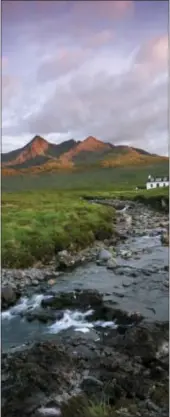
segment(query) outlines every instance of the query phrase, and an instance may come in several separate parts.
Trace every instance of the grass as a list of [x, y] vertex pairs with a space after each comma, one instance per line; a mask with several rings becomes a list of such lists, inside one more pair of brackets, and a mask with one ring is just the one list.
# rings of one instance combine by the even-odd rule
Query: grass
[[115, 417], [124, 415], [123, 410], [128, 410], [130, 415], [135, 416], [137, 415], [138, 407], [135, 400], [125, 398], [117, 399], [116, 404], [111, 406], [108, 402], [101, 399], [100, 401], [91, 401], [85, 396], [77, 396], [70, 399], [68, 403], [62, 405], [62, 416], [65, 417]]
[[2, 266], [20, 268], [34, 265], [37, 261], [41, 261], [45, 264], [54, 257], [57, 252], [63, 249], [78, 250], [92, 244], [95, 239], [105, 239], [113, 233], [113, 224], [114, 210], [107, 207], [96, 205], [89, 205], [89, 203], [80, 199], [79, 194], [48, 191], [44, 191], [34, 192], [14, 193], [3, 193], [2, 200]]
[[84, 171], [68, 173], [64, 172], [42, 174], [40, 175], [30, 175], [10, 176], [8, 177], [2, 176], [2, 192], [13, 192], [35, 190], [47, 190], [50, 188], [57, 190], [82, 190], [97, 190], [99, 191], [104, 190], [111, 191], [119, 189], [120, 190], [129, 190], [141, 185], [145, 186], [146, 180], [149, 174], [155, 176], [167, 176], [169, 171], [169, 162], [165, 161], [165, 162], [144, 166], [108, 168], [99, 169], [95, 168], [93, 169], [89, 167]]
[[169, 188], [156, 189], [152, 190], [141, 190], [135, 191], [134, 187], [124, 189], [120, 186], [119, 190], [113, 187], [111, 191], [107, 189], [101, 191], [97, 188], [87, 190], [59, 191], [54, 189], [48, 190], [26, 191], [15, 193], [2, 193], [2, 235], [1, 241], [2, 267], [21, 268], [32, 266], [37, 262], [40, 261], [44, 264], [48, 263], [62, 249], [76, 250], [77, 251], [90, 245], [97, 239], [102, 240], [110, 236], [113, 232], [113, 225], [114, 209], [105, 206], [95, 205], [91, 205], [86, 201], [80, 199], [81, 196], [88, 197], [116, 198], [135, 199], [152, 205], [156, 208], [161, 208], [161, 200], [162, 196], [169, 203]]
[[88, 401], [89, 400], [85, 397], [77, 396], [79, 397], [72, 397], [69, 401], [69, 402], [63, 405], [62, 408], [62, 416], [65, 417], [115, 417], [116, 415], [114, 411], [112, 410], [110, 406], [101, 401], [99, 403]]
[[147, 200], [148, 199], [153, 198], [153, 199], [157, 197], [160, 198], [169, 198], [169, 187], [165, 187], [152, 189], [151, 190], [141, 189], [135, 190], [135, 189], [131, 187], [131, 189], [123, 189], [122, 191], [121, 186], [119, 189], [115, 189], [108, 191], [109, 190], [101, 191], [98, 190], [94, 191], [95, 190], [82, 191], [81, 195], [85, 197], [89, 197], [94, 196], [102, 198], [116, 198], [134, 200], [138, 200], [140, 197]]

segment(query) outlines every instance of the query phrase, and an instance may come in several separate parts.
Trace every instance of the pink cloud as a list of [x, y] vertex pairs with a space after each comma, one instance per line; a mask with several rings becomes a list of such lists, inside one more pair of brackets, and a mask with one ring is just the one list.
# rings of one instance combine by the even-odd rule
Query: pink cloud
[[92, 56], [92, 51], [87, 48], [82, 49], [77, 47], [70, 49], [64, 48], [59, 48], [57, 52], [52, 56], [49, 58], [44, 60], [39, 68], [38, 74], [37, 78], [42, 81], [50, 80], [53, 79], [57, 79], [57, 78], [66, 74], [70, 71], [75, 70], [81, 66], [86, 60]]
[[8, 74], [4, 74], [2, 77], [2, 108], [3, 108], [8, 105], [12, 98], [17, 95], [17, 94], [20, 90], [21, 85], [18, 79], [19, 78], [13, 77], [14, 76]]
[[108, 43], [114, 39], [114, 35], [113, 31], [107, 30], [103, 30], [102, 31], [94, 34], [88, 37], [87, 36], [86, 46], [93, 47], [100, 47]]
[[1, 63], [2, 71], [8, 67], [9, 61], [7, 57], [6, 56], [2, 56], [1, 59]]
[[123, 1], [117, 0], [111, 1], [107, 0], [103, 0], [99, 2], [93, 0], [91, 1], [76, 1], [72, 2], [72, 9], [78, 16], [82, 15], [85, 19], [92, 16], [98, 18], [100, 17], [110, 19], [121, 18], [125, 16], [134, 9], [134, 2], [133, 0]]
[[168, 70], [168, 35], [163, 36], [152, 39], [148, 42], [143, 45], [142, 46], [139, 51], [136, 58], [136, 64], [135, 68], [139, 75], [145, 78], [149, 76], [155, 76], [161, 72], [167, 72]]

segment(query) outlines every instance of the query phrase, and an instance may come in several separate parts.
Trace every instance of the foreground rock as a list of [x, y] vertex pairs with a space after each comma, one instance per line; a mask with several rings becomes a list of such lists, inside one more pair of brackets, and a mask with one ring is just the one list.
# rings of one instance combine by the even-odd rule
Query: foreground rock
[[42, 307], [50, 307], [53, 309], [58, 310], [71, 308], [72, 309], [87, 309], [91, 307], [96, 308], [102, 305], [103, 298], [101, 294], [99, 294], [99, 292], [91, 290], [86, 290], [82, 291], [80, 290], [76, 290], [76, 291], [69, 293], [60, 293], [50, 297], [51, 298], [43, 299], [41, 303]]
[[161, 234], [161, 241], [163, 245], [169, 246], [169, 233], [167, 232], [165, 232]]
[[[168, 323], [143, 324], [127, 329], [126, 333], [122, 335], [111, 330], [102, 336], [98, 342], [92, 341], [88, 343], [83, 337], [71, 338], [64, 338], [64, 345], [62, 337], [56, 342], [37, 343], [33, 346], [28, 346], [25, 351], [11, 354], [2, 354], [2, 417], [23, 416], [37, 417], [43, 414], [43, 409], [50, 416], [59, 414], [63, 417], [90, 417], [94, 415], [87, 402], [90, 401], [108, 404], [110, 414], [101, 414], [107, 417], [119, 415], [133, 417], [139, 416], [143, 417], [168, 417], [168, 375], [169, 367], [168, 344]], [[126, 409], [125, 415], [120, 411]]]
[[13, 286], [9, 284], [9, 285], [2, 286], [1, 291], [1, 308], [4, 309], [8, 307], [9, 306], [13, 306], [19, 297], [20, 295], [20, 293], [16, 291], [16, 290]]

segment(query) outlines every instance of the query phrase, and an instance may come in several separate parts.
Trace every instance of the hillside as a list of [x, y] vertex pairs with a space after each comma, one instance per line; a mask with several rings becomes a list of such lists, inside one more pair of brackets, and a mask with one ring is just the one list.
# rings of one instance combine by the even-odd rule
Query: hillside
[[143, 165], [150, 165], [164, 162], [167, 162], [168, 158], [149, 153], [144, 150], [121, 145], [117, 146], [102, 141], [90, 136], [82, 141], [76, 141], [73, 139], [58, 144], [54, 144], [37, 135], [26, 145], [21, 148], [1, 155], [2, 176], [10, 176], [30, 173], [34, 174], [63, 171], [82, 171], [97, 168], [110, 168]]

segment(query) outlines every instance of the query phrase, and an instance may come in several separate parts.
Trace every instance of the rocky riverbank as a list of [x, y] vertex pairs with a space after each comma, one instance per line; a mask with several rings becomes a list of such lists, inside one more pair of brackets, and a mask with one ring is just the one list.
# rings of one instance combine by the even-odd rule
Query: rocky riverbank
[[[168, 228], [169, 222], [167, 214], [163, 214], [159, 212], [152, 213], [150, 209], [142, 204], [129, 201], [106, 200], [105, 202], [97, 200], [96, 203], [98, 202], [112, 206], [117, 210], [117, 223], [115, 227], [114, 235], [109, 239], [105, 239], [104, 242], [97, 241], [94, 246], [83, 250], [77, 253], [64, 250], [58, 253], [48, 266], [44, 268], [43, 265], [33, 268], [23, 270], [15, 269], [2, 269], [1, 281], [2, 279], [1, 301], [2, 309], [15, 304], [20, 297], [30, 292], [43, 290], [44, 286], [49, 287], [54, 284], [57, 279], [62, 273], [62, 271], [68, 271], [80, 265], [90, 262], [95, 261], [99, 264], [107, 264], [108, 268], [116, 268], [116, 259], [118, 252], [117, 248], [120, 243], [126, 241], [129, 236], [141, 236], [147, 233], [151, 233], [156, 227], [163, 245], [169, 245], [169, 235]], [[129, 250], [123, 250], [121, 254], [124, 259], [133, 256], [138, 256], [138, 254], [133, 253]]]
[[[134, 417], [138, 416], [145, 417], [168, 417], [168, 369], [169, 365], [168, 346], [168, 323], [149, 323], [141, 322], [137, 325], [131, 320], [128, 324], [103, 331], [98, 339], [93, 337], [87, 342], [87, 338], [79, 334], [72, 339], [68, 334], [50, 342], [49, 341], [27, 346], [26, 350], [9, 354], [2, 354], [2, 417], [22, 416], [39, 417], [45, 415], [49, 416], [76, 417], [108, 416]], [[94, 414], [96, 404], [98, 404], [98, 413]]]
[[[78, 254], [71, 254], [63, 251], [49, 268], [39, 268], [24, 270], [3, 270], [2, 281], [2, 291], [3, 306], [5, 310], [2, 314], [5, 337], [9, 339], [12, 332], [19, 334], [19, 343], [13, 340], [14, 347], [2, 352], [2, 417], [41, 417], [45, 416], [79, 417], [169, 417], [168, 404], [169, 339], [168, 306], [168, 254], [163, 237], [167, 234], [169, 223], [167, 214], [154, 211], [140, 203], [122, 203], [116, 206], [117, 214], [116, 232], [112, 239], [96, 243], [95, 248], [90, 248]], [[64, 272], [77, 265], [78, 256], [82, 263], [93, 260], [94, 277], [87, 275], [88, 265], [84, 269], [83, 275], [76, 269], [68, 274]], [[144, 303], [153, 313], [152, 320], [148, 319], [142, 309]], [[29, 334], [28, 343], [22, 339], [23, 327]], [[11, 288], [15, 297], [12, 301], [8, 292]], [[16, 304], [20, 294], [27, 296]], [[41, 326], [41, 337], [36, 336]], [[87, 288], [83, 287], [84, 281], [88, 281]], [[8, 305], [13, 305], [11, 309], [6, 311]], [[59, 280], [61, 287], [56, 287]], [[6, 290], [6, 299], [3, 297]], [[130, 306], [130, 311], [125, 307]]]

